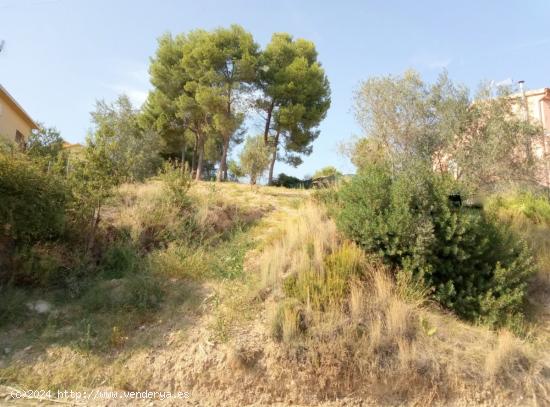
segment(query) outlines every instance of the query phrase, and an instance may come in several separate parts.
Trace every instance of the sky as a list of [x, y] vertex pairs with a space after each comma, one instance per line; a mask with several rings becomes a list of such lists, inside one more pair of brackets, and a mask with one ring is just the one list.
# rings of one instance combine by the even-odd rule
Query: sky
[[[332, 103], [326, 118], [320, 125], [321, 134], [313, 145], [313, 152], [298, 169], [278, 163], [274, 171], [303, 177], [326, 165], [333, 165], [346, 174], [355, 171], [348, 159], [339, 154], [339, 145], [361, 134], [353, 115], [353, 95], [360, 82], [374, 76], [393, 74], [398, 75], [410, 68], [417, 69], [426, 81], [433, 81], [442, 70], [447, 70], [451, 79], [475, 89], [482, 80], [513, 84], [521, 79], [526, 81], [526, 89], [550, 87], [550, 0], [452, 1], [323, 1], [280, 0], [274, 1], [146, 0], [0, 0], [0, 39], [6, 42], [0, 56], [0, 82], [35, 120], [57, 128], [69, 142], [83, 142], [91, 126], [90, 113], [98, 100], [112, 101], [125, 92], [138, 107], [144, 101], [150, 88], [148, 73], [149, 59], [155, 52], [158, 37], [166, 32], [179, 33], [198, 28], [211, 29], [236, 23], [247, 29], [261, 46], [265, 46], [274, 32], [285, 32], [314, 42], [331, 86]], [[250, 135], [261, 132], [252, 113], [248, 126]]]

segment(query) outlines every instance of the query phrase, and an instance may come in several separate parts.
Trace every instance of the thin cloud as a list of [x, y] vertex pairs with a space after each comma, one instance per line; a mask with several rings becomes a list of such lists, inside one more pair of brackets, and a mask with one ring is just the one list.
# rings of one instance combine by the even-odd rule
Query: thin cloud
[[133, 106], [138, 108], [141, 107], [146, 100], [148, 95], [148, 91], [143, 89], [125, 85], [112, 85], [114, 86], [109, 86], [112, 90], [119, 94], [123, 94], [127, 95], [131, 102]]
[[445, 69], [453, 62], [452, 58], [448, 57], [444, 57], [422, 54], [411, 57], [411, 61], [412, 65], [414, 65], [432, 70], [438, 70]]
[[513, 79], [510, 77], [500, 81], [494, 82], [494, 84], [496, 87], [507, 86], [511, 86], [513, 83]]
[[146, 65], [138, 63], [125, 61], [118, 64], [123, 66], [119, 70], [120, 74], [120, 78], [117, 83], [106, 84], [105, 86], [118, 94], [123, 94], [127, 95], [134, 106], [138, 108], [141, 107], [146, 100], [148, 95], [148, 91], [150, 87], [148, 70]]

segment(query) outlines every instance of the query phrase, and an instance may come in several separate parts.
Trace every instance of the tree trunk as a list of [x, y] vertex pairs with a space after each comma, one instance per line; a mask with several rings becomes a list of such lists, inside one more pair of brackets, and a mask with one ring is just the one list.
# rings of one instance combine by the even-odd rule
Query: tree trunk
[[182, 174], [187, 170], [185, 156], [185, 148], [186, 150], [185, 142], [182, 147], [181, 162], [181, 168]]
[[226, 180], [227, 174], [227, 156], [229, 145], [229, 138], [231, 137], [228, 137], [224, 139], [224, 143], [223, 147], [222, 154], [220, 161], [220, 165], [218, 169], [217, 178], [217, 182], [224, 181]]
[[204, 155], [204, 138], [201, 136], [199, 136], [197, 150], [198, 148], [198, 158], [197, 163], [196, 178], [194, 178], [198, 181], [201, 180]]
[[278, 130], [274, 140], [273, 147], [273, 152], [272, 159], [270, 165], [268, 179], [268, 185], [273, 185], [273, 175], [275, 162], [277, 158], [277, 154], [279, 137], [280, 132]]
[[272, 102], [269, 108], [268, 107], [266, 122], [264, 132], [264, 141], [265, 145], [268, 145], [268, 139], [270, 126], [273, 108], [274, 108], [274, 101], [272, 101]]
[[95, 243], [95, 238], [98, 225], [99, 225], [100, 219], [101, 204], [99, 201], [98, 204], [97, 208], [94, 208], [92, 217], [90, 230], [88, 236], [88, 240], [86, 246], [86, 255], [88, 255], [93, 248], [93, 247]]
[[195, 173], [195, 168], [197, 149], [197, 142], [198, 138], [195, 134], [195, 141], [193, 149], [191, 165], [191, 175], [192, 179], [194, 175], [196, 172]]

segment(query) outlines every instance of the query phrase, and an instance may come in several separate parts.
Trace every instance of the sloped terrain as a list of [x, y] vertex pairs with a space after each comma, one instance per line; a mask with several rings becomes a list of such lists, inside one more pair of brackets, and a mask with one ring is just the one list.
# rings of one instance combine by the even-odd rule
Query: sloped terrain
[[[388, 405], [549, 405], [550, 362], [548, 352], [547, 320], [543, 320], [528, 338], [520, 339], [505, 331], [498, 332], [464, 323], [427, 300], [425, 293], [405, 281], [395, 282], [386, 268], [339, 235], [333, 222], [305, 191], [229, 184], [198, 183], [191, 188], [199, 230], [215, 231], [220, 239], [213, 243], [206, 238], [193, 246], [181, 238], [167, 239], [178, 213], [159, 215], [154, 195], [162, 194], [159, 184], [124, 185], [103, 218], [109, 233], [124, 230], [141, 244], [162, 283], [164, 297], [157, 310], [127, 317], [134, 322], [122, 325], [113, 315], [102, 322], [109, 327], [108, 345], [78, 346], [74, 331], [86, 338], [86, 327], [70, 317], [78, 312], [76, 303], [52, 304], [52, 310], [40, 317], [56, 322], [41, 328], [11, 325], [0, 334], [1, 347], [13, 346], [1, 359], [0, 376], [2, 384], [22, 389], [70, 389], [82, 391], [188, 391], [191, 398], [157, 401], [163, 405], [315, 405], [338, 406]], [[100, 405], [126, 405], [128, 400], [108, 398], [81, 403]], [[115, 296], [125, 291], [114, 278], [101, 286]], [[132, 404], [150, 405], [150, 400], [132, 400]], [[3, 397], [8, 397], [9, 388], [3, 387]], [[22, 405], [41, 402], [26, 400]]]

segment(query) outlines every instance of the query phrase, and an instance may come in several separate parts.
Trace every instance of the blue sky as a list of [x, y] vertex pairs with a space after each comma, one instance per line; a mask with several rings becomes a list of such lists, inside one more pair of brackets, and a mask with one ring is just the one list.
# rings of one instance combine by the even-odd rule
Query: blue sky
[[[90, 113], [97, 99], [114, 100], [119, 93], [125, 92], [137, 103], [143, 102], [149, 87], [147, 70], [150, 56], [155, 52], [157, 38], [166, 31], [177, 33], [197, 28], [209, 29], [237, 23], [249, 30], [263, 47], [273, 32], [283, 31], [314, 41], [331, 84], [333, 105], [321, 127], [321, 135], [315, 143], [313, 152], [297, 170], [278, 163], [275, 170], [303, 176], [325, 165], [334, 165], [345, 172], [353, 172], [353, 167], [338, 152], [338, 144], [359, 133], [351, 109], [353, 92], [361, 81], [371, 76], [400, 73], [409, 68], [417, 69], [426, 80], [433, 80], [442, 69], [447, 69], [452, 79], [475, 88], [480, 80], [509, 81], [525, 80], [527, 88], [550, 87], [550, 32], [548, 25], [550, 2], [544, 0], [518, 1], [302, 1], [298, 0], [258, 1], [235, 0], [226, 2], [205, 0], [185, 1], [157, 0], [0, 0], [0, 38], [6, 41], [5, 51], [0, 54], [0, 81], [35, 119], [58, 128], [64, 138], [72, 142], [82, 142], [90, 125]], [[259, 131], [253, 125], [249, 125], [250, 133]]]

